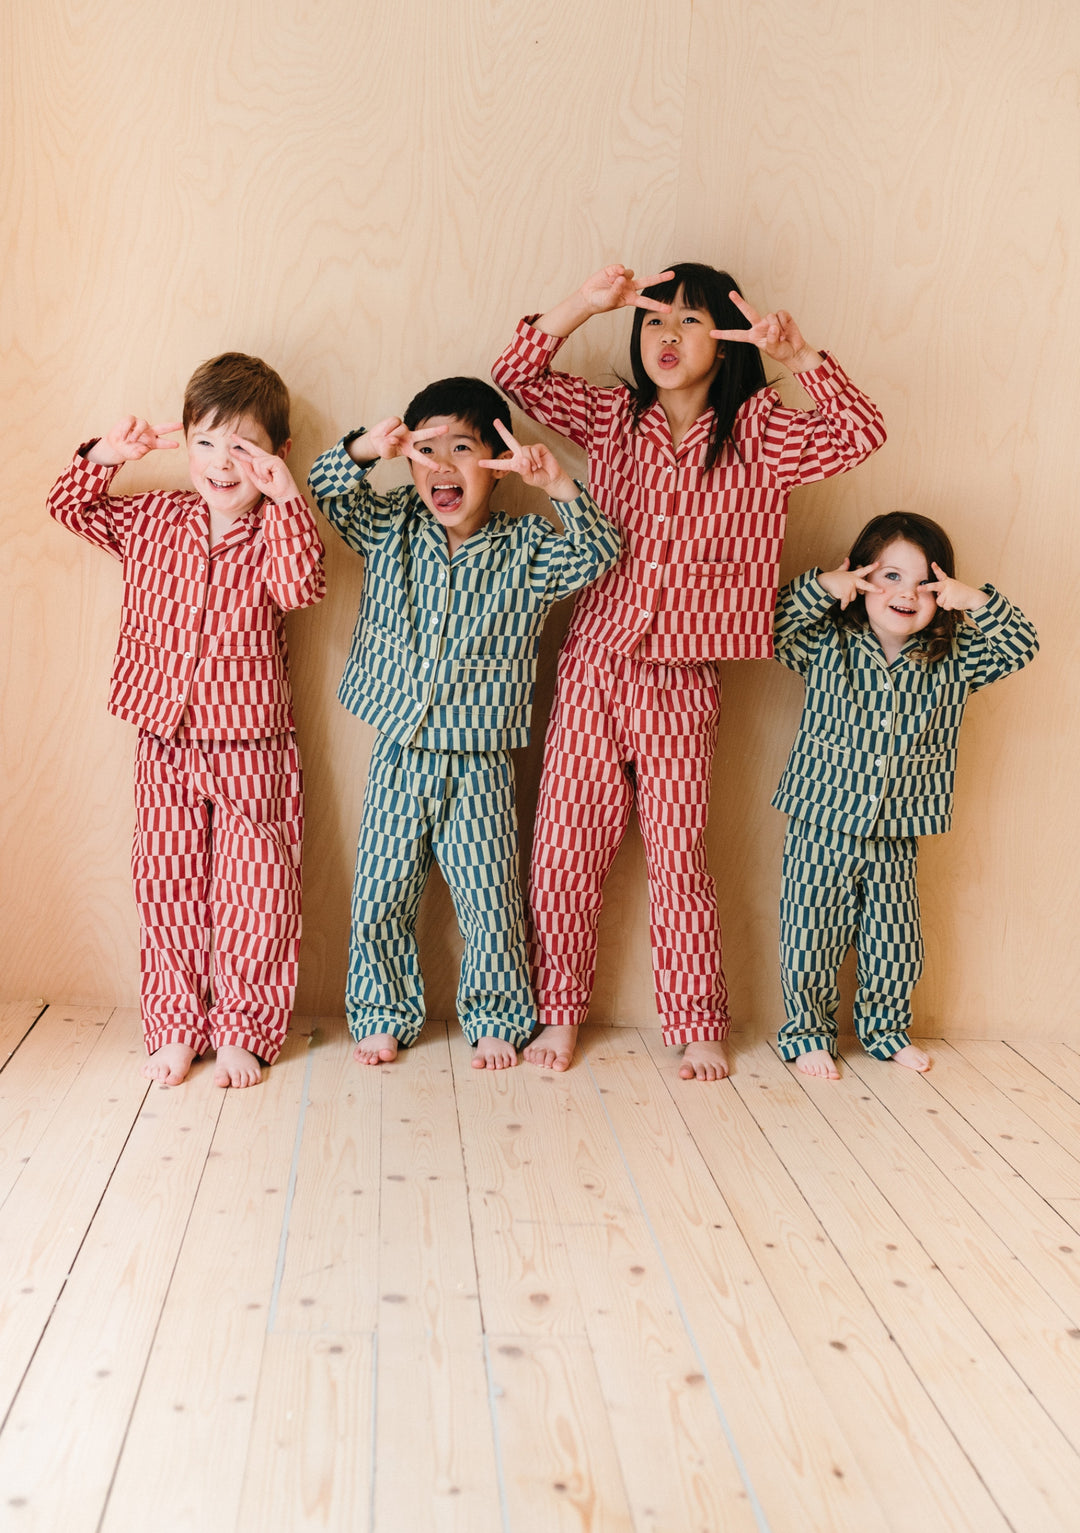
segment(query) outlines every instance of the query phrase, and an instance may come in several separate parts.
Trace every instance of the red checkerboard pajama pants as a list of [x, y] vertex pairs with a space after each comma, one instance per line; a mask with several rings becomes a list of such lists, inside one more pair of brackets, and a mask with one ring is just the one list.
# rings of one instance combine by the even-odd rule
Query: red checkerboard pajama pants
[[151, 1054], [166, 1043], [182, 1042], [201, 1054], [208, 1048], [237, 1045], [272, 1063], [284, 1042], [295, 993], [301, 921], [302, 778], [298, 751], [291, 733], [255, 740], [171, 743], [143, 733], [138, 744], [135, 772], [136, 825], [132, 861], [135, 896], [140, 917], [141, 1007], [147, 1049]]
[[530, 872], [531, 958], [541, 1023], [572, 1026], [584, 1021], [595, 977], [597, 929], [603, 886], [635, 803], [647, 860], [655, 992], [665, 1044], [725, 1038], [729, 1025], [714, 882], [707, 871], [704, 840], [720, 700], [719, 674], [716, 665], [668, 666], [615, 656], [592, 645], [561, 656], [556, 704], [548, 729]]

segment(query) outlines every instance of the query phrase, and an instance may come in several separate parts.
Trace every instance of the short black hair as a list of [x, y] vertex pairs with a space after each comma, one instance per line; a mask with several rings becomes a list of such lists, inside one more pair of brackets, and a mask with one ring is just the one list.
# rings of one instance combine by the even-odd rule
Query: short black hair
[[[708, 402], [714, 413], [704, 468], [712, 469], [725, 445], [729, 443], [739, 452], [733, 429], [738, 412], [747, 399], [767, 385], [761, 351], [750, 343], [733, 343], [724, 350], [722, 364], [708, 392]], [[751, 324], [728, 296], [731, 291], [743, 292], [731, 274], [700, 263], [682, 262], [662, 268], [673, 272], [672, 277], [642, 290], [643, 295], [666, 304], [673, 303], [681, 288], [687, 306], [708, 312], [718, 330], [749, 329]], [[644, 369], [641, 356], [641, 331], [649, 311], [635, 308], [630, 345], [632, 380], [626, 380], [632, 394], [634, 428], [657, 399], [657, 386]]]
[[511, 417], [509, 405], [500, 393], [484, 380], [475, 377], [459, 376], [438, 380], [429, 384], [410, 401], [404, 415], [404, 424], [411, 431], [417, 429], [423, 422], [439, 416], [454, 416], [476, 431], [494, 459], [502, 453], [506, 446], [495, 427], [495, 420], [501, 421], [507, 430], [511, 430]]

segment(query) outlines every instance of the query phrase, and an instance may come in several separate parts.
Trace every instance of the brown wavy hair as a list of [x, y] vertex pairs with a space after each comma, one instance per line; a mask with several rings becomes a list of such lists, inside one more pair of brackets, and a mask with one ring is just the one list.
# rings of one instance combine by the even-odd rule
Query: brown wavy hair
[[[935, 562], [950, 578], [955, 578], [955, 556], [949, 537], [937, 523], [916, 513], [898, 510], [875, 517], [866, 524], [857, 536], [848, 555], [850, 570], [874, 563], [889, 545], [899, 539], [914, 545], [924, 554], [932, 576]], [[927, 664], [936, 663], [951, 651], [955, 634], [963, 621], [962, 612], [946, 611], [938, 607], [928, 625], [922, 632], [920, 645], [912, 655]], [[843, 612], [837, 606], [833, 612], [833, 621], [841, 628], [866, 629], [865, 597], [859, 593]]]
[[232, 352], [222, 354], [201, 364], [189, 380], [185, 393], [182, 417], [185, 431], [205, 420], [211, 428], [229, 424], [247, 415], [262, 427], [277, 454], [290, 438], [290, 399], [286, 386], [276, 371], [260, 359], [241, 353]]

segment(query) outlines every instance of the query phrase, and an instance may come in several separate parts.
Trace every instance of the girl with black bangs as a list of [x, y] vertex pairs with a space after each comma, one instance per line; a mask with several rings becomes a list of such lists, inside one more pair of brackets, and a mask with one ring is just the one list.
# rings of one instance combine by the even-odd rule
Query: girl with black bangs
[[1034, 627], [992, 585], [974, 588], [956, 580], [952, 543], [935, 521], [901, 510], [869, 521], [838, 570], [812, 570], [781, 590], [776, 613], [776, 659], [805, 678], [806, 696], [799, 732], [772, 805], [790, 815], [784, 850], [780, 914], [781, 973], [787, 1021], [779, 1036], [780, 1053], [806, 1075], [836, 1080], [837, 971], [852, 944], [858, 959], [854, 1022], [862, 1046], [874, 1057], [925, 1072], [931, 1057], [910, 1042], [911, 993], [922, 972], [923, 950], [916, 882], [917, 836], [946, 832], [951, 826], [957, 735], [969, 695], [1027, 665], [1039, 649]]
[[[789, 490], [846, 471], [868, 457], [885, 439], [881, 415], [832, 358], [811, 348], [786, 310], [759, 315], [726, 272], [687, 262], [641, 280], [622, 265], [607, 266], [546, 314], [524, 320], [493, 370], [495, 380], [529, 416], [576, 441], [589, 454], [589, 488], [624, 537], [621, 562], [581, 594], [560, 656], [558, 688], [546, 742], [530, 877], [531, 957], [542, 1029], [523, 1057], [543, 1068], [568, 1069], [592, 991], [603, 884], [635, 805], [647, 857], [655, 992], [665, 1044], [683, 1049], [682, 1078], [713, 1081], [727, 1075], [728, 996], [722, 968], [715, 888], [706, 864], [704, 841], [720, 701], [719, 660], [768, 657]], [[605, 389], [550, 368], [563, 339], [595, 314], [632, 307], [631, 380]], [[765, 383], [762, 354], [798, 373], [814, 409], [789, 409]]]

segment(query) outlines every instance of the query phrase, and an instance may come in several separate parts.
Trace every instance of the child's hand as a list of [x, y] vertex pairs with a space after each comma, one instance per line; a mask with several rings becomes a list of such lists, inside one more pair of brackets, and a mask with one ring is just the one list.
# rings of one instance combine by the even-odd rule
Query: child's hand
[[140, 459], [153, 450], [178, 448], [179, 442], [168, 440], [168, 436], [182, 430], [182, 423], [168, 423], [155, 426], [140, 418], [126, 417], [111, 428], [86, 454], [87, 460], [103, 466], [117, 466], [121, 463]]
[[392, 417], [380, 422], [350, 444], [355, 461], [373, 461], [377, 457], [387, 459], [405, 457], [417, 462], [426, 464], [428, 460], [415, 451], [415, 443], [446, 434], [448, 429], [446, 425], [427, 428], [411, 433], [398, 417]]
[[927, 582], [921, 589], [935, 594], [938, 607], [947, 611], [967, 611], [976, 610], [985, 605], [988, 599], [986, 593], [966, 585], [947, 575], [935, 562], [930, 565], [937, 578], [936, 582]]
[[842, 611], [861, 593], [865, 594], [874, 592], [874, 587], [865, 577], [878, 567], [880, 560], [854, 570], [849, 569], [849, 561], [846, 557], [839, 569], [827, 572], [820, 572], [817, 577], [819, 583], [840, 605]]
[[734, 290], [729, 293], [729, 298], [750, 322], [750, 329], [712, 330], [710, 336], [725, 342], [743, 342], [755, 345], [773, 360], [782, 363], [795, 373], [822, 365], [821, 355], [807, 345], [796, 323], [788, 311], [781, 310], [761, 315]]
[[561, 466], [546, 445], [538, 443], [529, 445], [520, 444], [500, 421], [496, 419], [495, 426], [511, 454], [497, 459], [479, 461], [478, 467], [517, 473], [526, 484], [539, 488], [553, 501], [566, 501], [574, 499], [579, 493], [578, 487]]
[[242, 472], [259, 492], [267, 499], [276, 503], [283, 503], [301, 495], [290, 471], [282, 458], [272, 453], [268, 453], [256, 444], [238, 435], [230, 445], [235, 460]]
[[658, 312], [670, 312], [670, 306], [640, 295], [642, 289], [672, 278], [674, 273], [670, 271], [635, 280], [633, 270], [613, 263], [586, 279], [579, 290], [579, 296], [586, 308], [595, 313], [610, 311], [625, 306], [635, 307]]

